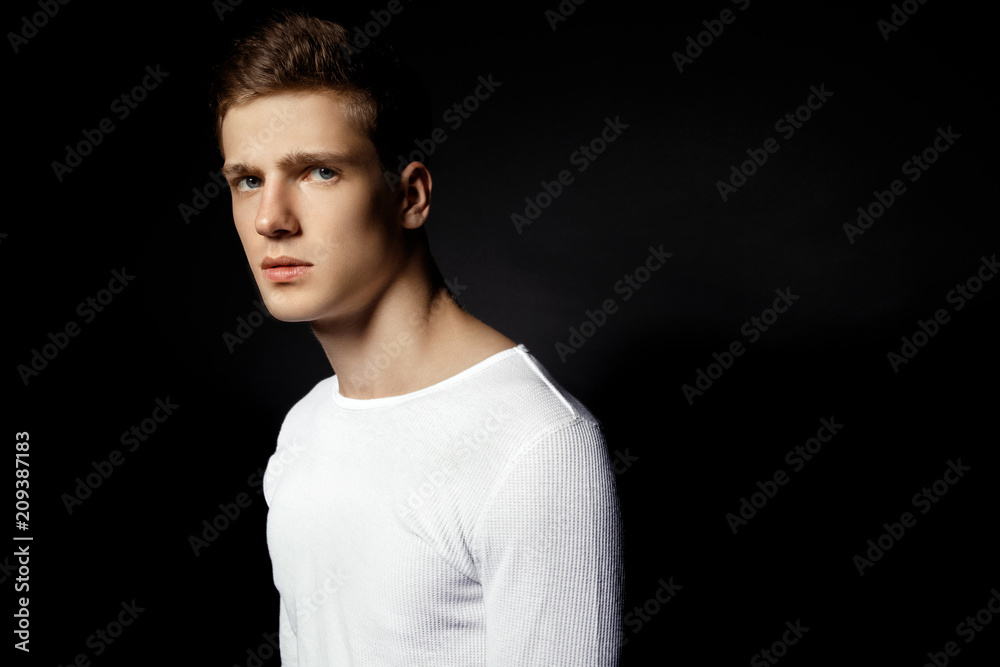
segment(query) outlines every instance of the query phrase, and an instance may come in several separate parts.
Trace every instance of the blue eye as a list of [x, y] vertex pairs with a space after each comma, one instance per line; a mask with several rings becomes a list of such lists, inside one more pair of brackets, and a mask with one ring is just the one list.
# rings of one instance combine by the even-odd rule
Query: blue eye
[[246, 176], [237, 180], [237, 190], [246, 191], [259, 188], [260, 186], [260, 178], [253, 176]]
[[330, 180], [336, 176], [336, 172], [332, 169], [323, 167], [319, 167], [311, 170], [310, 174], [317, 174], [317, 180]]

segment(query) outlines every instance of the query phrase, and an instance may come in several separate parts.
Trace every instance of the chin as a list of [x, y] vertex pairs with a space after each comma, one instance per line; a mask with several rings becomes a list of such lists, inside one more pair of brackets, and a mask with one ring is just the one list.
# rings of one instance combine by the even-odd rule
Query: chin
[[268, 311], [274, 319], [285, 322], [307, 322], [316, 319], [317, 315], [314, 304], [306, 304], [303, 299], [289, 295], [277, 293], [272, 288], [267, 290], [261, 290], [262, 300]]
[[268, 311], [275, 319], [285, 322], [312, 322], [337, 320], [341, 318], [348, 318], [366, 311], [373, 301], [372, 295], [364, 291], [360, 292], [351, 289], [327, 290], [317, 289], [317, 285], [277, 285], [269, 283], [257, 284], [262, 300]]
[[286, 293], [276, 292], [273, 288], [262, 292], [262, 300], [268, 311], [276, 320], [292, 323], [313, 322], [329, 319], [333, 313], [343, 316], [352, 311], [337, 300], [323, 300], [303, 294]]

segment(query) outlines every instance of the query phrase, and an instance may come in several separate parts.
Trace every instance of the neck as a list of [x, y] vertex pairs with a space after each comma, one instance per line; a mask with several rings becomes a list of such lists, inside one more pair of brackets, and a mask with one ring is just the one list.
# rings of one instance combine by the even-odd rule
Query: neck
[[415, 270], [405, 271], [365, 310], [332, 320], [313, 321], [310, 325], [337, 376], [341, 395], [351, 398], [368, 399], [411, 393], [445, 379], [501, 349], [512, 347], [514, 343], [464, 311], [454, 300], [439, 278], [439, 274], [428, 253], [414, 259]]

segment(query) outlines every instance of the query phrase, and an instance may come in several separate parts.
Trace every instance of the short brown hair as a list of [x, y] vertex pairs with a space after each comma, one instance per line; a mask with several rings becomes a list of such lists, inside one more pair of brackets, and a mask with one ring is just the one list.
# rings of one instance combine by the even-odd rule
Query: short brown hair
[[384, 171], [397, 154], [406, 154], [414, 141], [426, 138], [432, 132], [427, 94], [416, 74], [386, 41], [373, 39], [361, 49], [352, 45], [347, 30], [337, 23], [295, 13], [283, 13], [236, 42], [231, 53], [218, 69], [212, 97], [216, 136], [221, 147], [221, 130], [223, 119], [229, 110], [262, 96], [279, 92], [302, 90], [331, 90], [342, 94], [349, 119], [373, 141]]

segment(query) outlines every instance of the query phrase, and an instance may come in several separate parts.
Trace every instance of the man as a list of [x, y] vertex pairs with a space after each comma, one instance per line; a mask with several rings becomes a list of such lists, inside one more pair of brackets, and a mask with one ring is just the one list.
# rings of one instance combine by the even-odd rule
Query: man
[[221, 70], [214, 105], [225, 174], [231, 186], [235, 224], [266, 307], [279, 320], [309, 322], [334, 371], [288, 411], [263, 484], [269, 508], [267, 538], [278, 592], [281, 658], [286, 667], [345, 665], [615, 665], [618, 661], [622, 598], [621, 527], [614, 478], [599, 425], [585, 407], [559, 387], [527, 350], [466, 312], [450, 296], [431, 257], [424, 228], [430, 210], [432, 179], [427, 165], [412, 161], [396, 176], [384, 168], [430, 133], [411, 80], [388, 46], [352, 47], [341, 25], [289, 14], [242, 40]]

